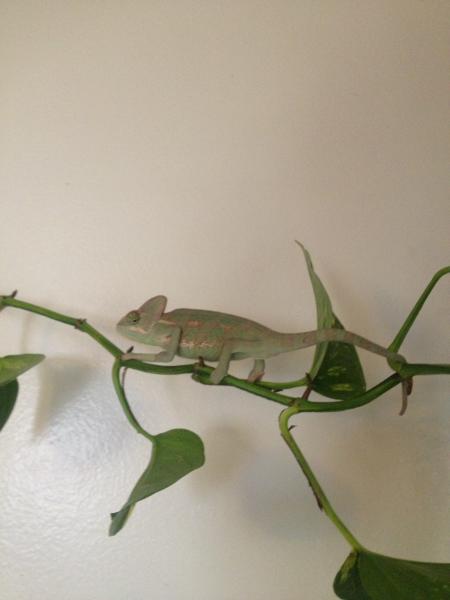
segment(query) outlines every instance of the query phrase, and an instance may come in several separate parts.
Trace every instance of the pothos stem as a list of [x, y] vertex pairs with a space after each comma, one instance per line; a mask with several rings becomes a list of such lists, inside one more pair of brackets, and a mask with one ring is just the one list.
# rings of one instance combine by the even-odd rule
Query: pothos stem
[[131, 425], [137, 432], [153, 442], [155, 438], [155, 436], [146, 431], [140, 424], [133, 412], [129, 404], [121, 381], [120, 370], [122, 367], [120, 360], [116, 359], [113, 364], [112, 375], [113, 384], [120, 403], [127, 419]]
[[364, 548], [362, 545], [351, 532], [336, 513], [300, 449], [291, 433], [291, 428], [288, 423], [291, 417], [301, 412], [300, 406], [296, 403], [281, 412], [279, 418], [279, 424], [281, 435], [294, 456], [302, 471], [307, 479], [316, 499], [320, 509], [323, 510], [350, 545], [356, 550], [361, 550]]
[[[444, 374], [450, 374], [450, 365], [440, 364], [415, 364], [409, 363], [402, 366], [401, 374], [395, 373], [359, 396], [339, 401], [315, 402], [283, 394], [275, 389], [296, 387], [307, 384], [307, 378], [279, 384], [269, 382], [252, 383], [228, 374], [220, 384], [234, 387], [282, 405], [289, 406], [295, 401], [299, 402], [302, 412], [332, 412], [348, 410], [362, 406], [371, 402], [392, 388], [401, 383], [403, 379], [419, 375]], [[70, 316], [30, 303], [16, 299], [14, 293], [6, 296], [0, 296], [0, 310], [6, 307], [11, 307], [30, 312], [74, 327], [90, 336], [116, 359], [120, 359], [124, 352], [84, 319]], [[154, 374], [167, 375], [192, 374], [196, 381], [207, 385], [212, 368], [207, 366], [202, 366], [197, 363], [169, 366], [147, 363], [137, 360], [126, 360], [126, 368]], [[448, 272], [449, 267], [438, 272], [433, 279], [434, 285], [438, 279]], [[431, 284], [427, 289], [428, 296]], [[420, 306], [424, 303], [423, 297]], [[417, 315], [417, 307], [414, 315]]]
[[[413, 364], [409, 363], [402, 366], [399, 371], [357, 397], [335, 402], [312, 402], [307, 398], [311, 389], [307, 388], [302, 398], [291, 397], [280, 393], [281, 390], [308, 385], [308, 378], [303, 378], [292, 382], [276, 383], [269, 382], [253, 383], [228, 375], [224, 379], [222, 383], [287, 406], [278, 417], [281, 434], [307, 479], [320, 507], [330, 519], [350, 545], [357, 551], [364, 548], [350, 531], [334, 510], [290, 431], [289, 418], [301, 412], [331, 412], [351, 409], [367, 404], [402, 382], [403, 390], [403, 412], [405, 407], [408, 393], [408, 384], [403, 382], [417, 375], [442, 374], [450, 374], [450, 365], [441, 365]], [[14, 293], [7, 296], [0, 296], [0, 310], [8, 306], [34, 313], [74, 327], [90, 336], [115, 358], [112, 373], [113, 384], [123, 410], [129, 422], [137, 432], [153, 442], [155, 437], [144, 429], [137, 420], [128, 402], [120, 376], [121, 367], [157, 374], [191, 374], [198, 381], [207, 385], [212, 368], [197, 363], [172, 366], [164, 366], [146, 363], [138, 360], [121, 361], [123, 351], [83, 319], [76, 318], [33, 304], [17, 300]], [[439, 279], [450, 272], [450, 266], [437, 272], [417, 302], [390, 346], [390, 350], [397, 351], [405, 338], [426, 300]]]

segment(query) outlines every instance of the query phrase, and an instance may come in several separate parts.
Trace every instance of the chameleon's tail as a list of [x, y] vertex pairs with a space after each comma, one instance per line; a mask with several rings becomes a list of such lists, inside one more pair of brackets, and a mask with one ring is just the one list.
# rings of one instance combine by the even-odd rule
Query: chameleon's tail
[[399, 362], [405, 362], [404, 357], [359, 335], [343, 329], [331, 328], [329, 329], [322, 329], [292, 334], [281, 334], [280, 343], [283, 348], [282, 352], [299, 349], [316, 345], [323, 342], [337, 342], [350, 344], [359, 347], [368, 351], [385, 357], [391, 360]]

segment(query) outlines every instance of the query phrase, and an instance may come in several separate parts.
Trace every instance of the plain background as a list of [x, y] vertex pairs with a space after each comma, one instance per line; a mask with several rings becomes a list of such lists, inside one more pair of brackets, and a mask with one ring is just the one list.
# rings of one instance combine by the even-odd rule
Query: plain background
[[[159, 292], [169, 296], [169, 308], [192, 306], [242, 314], [283, 331], [311, 329], [315, 324], [314, 304], [303, 259], [293, 240], [305, 243], [346, 327], [387, 345], [433, 273], [448, 262], [450, 4], [446, 1], [303, 1], [293, 2], [138, 1], [2, 2], [0, 8], [1, 114], [0, 263], [2, 294], [18, 288], [20, 298], [85, 318], [125, 348], [113, 326], [123, 314]], [[0, 599], [5, 600], [194, 600], [332, 600], [332, 580], [349, 548], [318, 509], [307, 485], [276, 431], [279, 406], [232, 389], [201, 387], [187, 376], [162, 377], [128, 373], [129, 396], [139, 418], [153, 433], [184, 426], [201, 434], [206, 446], [207, 464], [173, 487], [139, 505], [123, 532], [108, 539], [109, 513], [119, 508], [148, 460], [148, 444], [130, 429], [113, 394], [110, 378], [111, 358], [87, 337], [63, 325], [13, 310], [2, 312], [0, 353], [43, 352], [49, 357], [40, 367], [22, 377], [19, 403], [0, 438]], [[406, 417], [399, 418], [400, 394], [398, 388], [369, 406], [352, 412], [299, 418], [295, 434], [334, 505], [358, 538], [375, 551], [417, 560], [448, 560], [448, 467], [447, 463], [448, 385], [444, 377], [417, 378]], [[439, 283], [403, 348], [410, 361], [448, 362], [448, 281]], [[267, 377], [282, 379], [297, 377], [310, 367], [312, 350], [272, 359]], [[382, 359], [360, 352], [371, 384], [390, 372]], [[232, 371], [244, 377], [251, 365], [239, 363]]]

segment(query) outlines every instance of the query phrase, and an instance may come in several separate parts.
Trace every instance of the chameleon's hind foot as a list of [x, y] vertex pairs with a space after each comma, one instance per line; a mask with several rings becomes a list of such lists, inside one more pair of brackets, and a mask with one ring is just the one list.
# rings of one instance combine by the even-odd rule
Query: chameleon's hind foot
[[265, 361], [261, 359], [257, 359], [254, 361], [254, 365], [247, 378], [247, 382], [254, 383], [260, 381], [264, 375], [265, 371]]
[[247, 382], [252, 383], [256, 383], [260, 381], [263, 377], [265, 373], [264, 370], [263, 372], [256, 375], [253, 375], [249, 374], [249, 376], [247, 378]]
[[210, 383], [214, 385], [218, 385], [221, 382], [225, 375], [219, 372], [217, 372], [217, 367], [211, 374], [209, 379]]

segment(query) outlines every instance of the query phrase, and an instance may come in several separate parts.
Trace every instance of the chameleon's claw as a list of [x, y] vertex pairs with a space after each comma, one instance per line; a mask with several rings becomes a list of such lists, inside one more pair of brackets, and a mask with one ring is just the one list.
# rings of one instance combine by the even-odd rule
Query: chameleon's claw
[[130, 360], [135, 358], [135, 356], [133, 353], [134, 346], [130, 346], [126, 351], [126, 352], [121, 355], [120, 359], [123, 361], [125, 361]]
[[260, 381], [263, 377], [264, 376], [264, 372], [258, 374], [253, 376], [250, 374], [247, 378], [247, 382], [252, 383], [256, 383]]
[[247, 378], [247, 382], [254, 383], [260, 381], [265, 373], [265, 361], [261, 359], [255, 359], [254, 365]]

